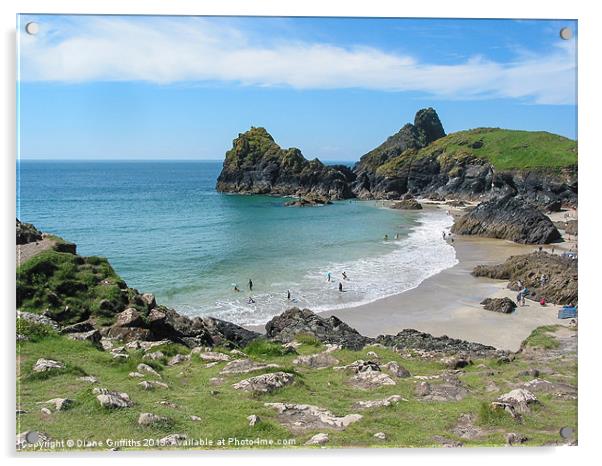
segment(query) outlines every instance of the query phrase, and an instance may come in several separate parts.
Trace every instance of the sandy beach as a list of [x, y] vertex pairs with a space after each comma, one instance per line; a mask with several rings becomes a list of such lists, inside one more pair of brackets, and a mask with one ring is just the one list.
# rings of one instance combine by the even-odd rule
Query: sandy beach
[[[484, 310], [479, 302], [488, 297], [508, 297], [515, 300], [516, 292], [509, 290], [505, 281], [474, 277], [469, 274], [477, 264], [499, 264], [511, 256], [533, 252], [538, 246], [516, 244], [508, 241], [484, 238], [456, 236], [454, 243], [458, 264], [425, 280], [416, 288], [403, 293], [354, 308], [323, 312], [323, 316], [335, 315], [365, 335], [394, 334], [406, 328], [411, 328], [430, 333], [436, 336], [444, 335], [490, 345], [502, 349], [514, 351], [518, 350], [522, 341], [538, 326], [558, 323], [557, 314], [560, 306], [550, 305], [543, 306], [527, 299], [525, 307], [519, 306], [514, 313], [508, 315]], [[576, 245], [573, 241], [555, 246], [555, 251], [559, 253]], [[551, 251], [552, 245], [545, 245], [544, 250]]]

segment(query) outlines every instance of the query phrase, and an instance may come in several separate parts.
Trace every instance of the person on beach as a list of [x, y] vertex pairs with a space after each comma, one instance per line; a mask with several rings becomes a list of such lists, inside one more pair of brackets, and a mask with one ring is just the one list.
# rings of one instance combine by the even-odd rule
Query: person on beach
[[287, 300], [289, 300], [290, 302], [291, 298], [291, 294], [290, 290], [287, 290]]
[[551, 251], [552, 254], [556, 253], [555, 252], [555, 248], [556, 247], [552, 246]]
[[237, 285], [238, 284], [234, 284], [233, 290], [236, 292], [240, 292], [240, 290]]
[[544, 297], [542, 297], [540, 301], [540, 305], [542, 306], [546, 306], [546, 302]]
[[385, 233], [384, 237], [384, 241], [388, 241], [389, 238], [387, 233], [386, 235]]
[[343, 286], [341, 282], [339, 282], [338, 286], [339, 292], [343, 292]]
[[517, 305], [521, 305], [522, 298], [522, 294], [523, 293], [519, 292], [516, 297], [516, 299]]
[[327, 281], [330, 282], [331, 280], [331, 274], [329, 271], [327, 274]]
[[346, 280], [348, 279], [348, 277], [345, 271], [343, 271], [342, 274], [343, 279]]
[[249, 290], [252, 291], [253, 291], [253, 283], [252, 279], [249, 279], [248, 286], [249, 286]]
[[446, 237], [446, 232], [444, 231], [443, 230], [442, 235], [442, 236], [445, 241]]
[[248, 304], [254, 304], [256, 302], [250, 295], [248, 299]]

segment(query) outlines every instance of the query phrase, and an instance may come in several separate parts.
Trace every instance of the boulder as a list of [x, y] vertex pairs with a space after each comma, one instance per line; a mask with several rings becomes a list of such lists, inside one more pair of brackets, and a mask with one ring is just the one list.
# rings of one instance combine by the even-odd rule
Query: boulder
[[502, 313], [509, 314], [513, 312], [516, 307], [516, 303], [510, 299], [506, 297], [502, 298], [487, 298], [480, 303], [483, 305], [485, 310]]
[[411, 376], [410, 372], [404, 367], [394, 361], [390, 361], [382, 366], [382, 367], [391, 374], [399, 378], [406, 378]]
[[407, 401], [399, 395], [393, 395], [383, 399], [379, 400], [359, 401], [352, 406], [356, 409], [370, 409], [383, 407], [387, 407], [397, 403], [401, 401]]
[[213, 362], [219, 362], [228, 361], [232, 358], [227, 354], [219, 352], [204, 351], [200, 348], [194, 348], [191, 353], [197, 355], [201, 360]]
[[137, 371], [140, 373], [146, 373], [160, 378], [162, 376], [150, 366], [146, 364], [142, 363], [141, 363], [137, 365]]
[[354, 350], [358, 350], [362, 348], [372, 340], [363, 336], [358, 332], [334, 316], [323, 318], [317, 315], [308, 309], [291, 308], [280, 315], [275, 317], [266, 324], [266, 333], [268, 338], [284, 343], [292, 342], [298, 334], [308, 334], [313, 336], [320, 341], [324, 343], [330, 343], [339, 345], [344, 348]]
[[502, 198], [484, 202], [455, 221], [451, 229], [452, 233], [464, 235], [472, 235], [504, 239], [525, 244], [547, 244], [561, 239], [560, 233], [548, 217], [521, 198], [507, 196]]
[[106, 389], [100, 388], [95, 388], [92, 393], [97, 395], [96, 397], [101, 406], [108, 409], [127, 408], [133, 406], [133, 402], [130, 399], [128, 394], [124, 392], [110, 391]]
[[353, 423], [361, 420], [363, 416], [358, 414], [350, 414], [340, 417], [335, 415], [326, 409], [311, 405], [288, 403], [264, 403], [265, 406], [276, 410], [278, 414], [278, 420], [293, 433], [302, 433], [309, 430], [328, 429], [343, 430]]
[[143, 301], [148, 309], [151, 310], [156, 306], [156, 302], [155, 297], [153, 294], [149, 293], [143, 293], [141, 296], [142, 301]]
[[46, 404], [50, 404], [54, 407], [55, 411], [64, 411], [70, 408], [73, 404], [73, 400], [65, 398], [54, 398], [45, 402]]
[[294, 375], [286, 372], [275, 372], [271, 373], [265, 374], [245, 379], [232, 385], [234, 389], [248, 391], [255, 393], [269, 393], [290, 384], [294, 381]]
[[144, 325], [144, 322], [140, 313], [134, 308], [127, 308], [122, 312], [117, 315], [114, 327], [140, 327]]
[[336, 358], [329, 353], [325, 352], [320, 353], [302, 356], [300, 356], [293, 360], [293, 364], [313, 368], [324, 368], [333, 366], [339, 362]]
[[97, 329], [93, 329], [93, 330], [82, 332], [69, 333], [67, 337], [73, 340], [87, 341], [93, 344], [93, 345], [100, 346], [101, 334]]
[[16, 219], [16, 244], [21, 245], [33, 242], [40, 241], [42, 238], [42, 234], [34, 225], [27, 223], [23, 223]]
[[177, 446], [182, 442], [184, 442], [187, 438], [188, 437], [184, 434], [180, 433], [175, 433], [177, 434], [171, 434], [167, 436], [160, 439], [159, 440], [159, 445], [166, 446]]
[[403, 199], [405, 200], [398, 201], [392, 204], [391, 207], [392, 209], [405, 210], [422, 210], [423, 208], [422, 206], [417, 200], [413, 199]]
[[259, 423], [260, 422], [260, 418], [256, 415], [252, 414], [254, 415], [250, 415], [246, 418], [248, 422], [248, 425], [252, 427]]
[[54, 320], [44, 315], [23, 311], [17, 311], [17, 318], [21, 319], [38, 324], [47, 325], [58, 331], [60, 328], [59, 324]]
[[167, 417], [161, 416], [156, 415], [151, 413], [140, 413], [138, 420], [138, 425], [144, 427], [148, 427], [168, 424], [169, 420]]
[[80, 322], [74, 324], [65, 326], [61, 328], [61, 333], [64, 334], [81, 333], [90, 332], [95, 330], [94, 323], [89, 320], [84, 321]]
[[355, 388], [366, 390], [374, 389], [389, 385], [396, 385], [396, 382], [388, 375], [379, 371], [374, 371], [370, 370], [368, 371], [359, 372], [350, 379], [350, 384]]
[[381, 440], [386, 440], [387, 437], [385, 433], [383, 432], [378, 432], [373, 435], [374, 438]]
[[51, 359], [39, 358], [33, 366], [32, 371], [38, 373], [62, 369], [66, 366], [62, 363]]
[[532, 405], [539, 403], [539, 402], [535, 395], [526, 389], [518, 388], [511, 391], [500, 396], [496, 401], [492, 403], [492, 406], [496, 408], [500, 407], [511, 413], [514, 417], [515, 413], [522, 414], [529, 412]]
[[169, 366], [173, 366], [190, 360], [190, 355], [177, 354], [171, 358], [168, 362], [167, 365]]
[[322, 445], [326, 444], [329, 440], [329, 438], [328, 433], [320, 433], [313, 435], [306, 443], [305, 441], [305, 445]]
[[280, 367], [276, 364], [269, 364], [256, 362], [249, 359], [240, 359], [228, 362], [221, 371], [220, 374], [224, 375], [233, 374], [240, 374], [272, 368], [276, 368]]
[[223, 344], [226, 346], [233, 345], [242, 348], [246, 346], [252, 341], [261, 336], [258, 332], [252, 331], [227, 321], [211, 317], [203, 317], [202, 319], [208, 331], [211, 335], [215, 344]]

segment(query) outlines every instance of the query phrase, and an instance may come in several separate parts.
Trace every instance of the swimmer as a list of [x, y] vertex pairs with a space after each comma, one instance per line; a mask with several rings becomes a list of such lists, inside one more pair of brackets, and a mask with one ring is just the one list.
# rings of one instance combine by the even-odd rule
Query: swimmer
[[248, 304], [253, 304], [257, 302], [250, 296], [248, 299]]
[[343, 271], [342, 274], [343, 279], [346, 280], [348, 279], [348, 277], [345, 271]]

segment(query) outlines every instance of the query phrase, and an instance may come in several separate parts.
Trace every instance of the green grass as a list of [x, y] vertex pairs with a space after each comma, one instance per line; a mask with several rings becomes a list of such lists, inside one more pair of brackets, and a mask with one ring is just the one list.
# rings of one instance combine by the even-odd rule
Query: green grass
[[377, 173], [387, 176], [392, 176], [411, 163], [415, 159], [432, 156], [436, 156], [442, 166], [450, 170], [450, 176], [459, 176], [457, 162], [476, 157], [487, 161], [499, 170], [514, 170], [543, 169], [556, 170], [567, 167], [577, 167], [577, 145], [576, 141], [557, 135], [541, 131], [537, 132], [491, 128], [479, 128], [471, 130], [455, 132], [434, 142], [428, 146], [418, 151], [409, 150], [389, 160], [378, 168]]
[[[160, 438], [172, 433], [184, 433], [190, 438], [228, 439], [232, 438], [245, 439], [266, 438], [279, 442], [292, 438], [298, 447], [319, 431], [292, 434], [279, 423], [275, 410], [264, 406], [265, 402], [307, 403], [328, 409], [338, 416], [358, 412], [364, 416], [362, 420], [341, 431], [319, 429], [330, 433], [329, 447], [402, 447], [427, 447], [436, 445], [432, 437], [436, 435], [461, 441], [467, 446], [504, 445], [505, 432], [518, 432], [529, 437], [529, 445], [538, 445], [559, 440], [558, 431], [565, 424], [576, 429], [577, 402], [555, 399], [552, 394], [539, 396], [542, 407], [525, 416], [521, 425], [504, 414], [489, 412], [484, 408], [500, 394], [513, 388], [516, 383], [524, 380], [517, 374], [532, 364], [518, 356], [513, 362], [499, 366], [492, 360], [475, 360], [460, 378], [471, 394], [463, 400], [456, 402], [424, 402], [415, 397], [416, 378], [396, 379], [397, 385], [384, 387], [371, 391], [358, 390], [349, 385], [349, 374], [331, 369], [313, 369], [293, 365], [296, 354], [276, 350], [277, 344], [262, 340], [244, 349], [253, 359], [278, 364], [282, 370], [295, 374], [295, 383], [270, 394], [254, 395], [234, 390], [231, 384], [268, 371], [224, 376], [224, 384], [214, 385], [210, 379], [217, 377], [225, 362], [209, 368], [196, 358], [172, 367], [165, 366], [165, 361], [143, 361], [143, 351], [131, 351], [129, 360], [114, 361], [109, 353], [98, 350], [87, 342], [73, 341], [57, 335], [49, 335], [38, 340], [18, 343], [19, 374], [18, 405], [28, 413], [17, 417], [18, 431], [35, 430], [45, 432], [55, 439], [79, 438], [88, 440]], [[445, 368], [439, 360], [403, 356], [390, 349], [368, 347], [361, 351], [338, 350], [332, 353], [342, 365], [366, 358], [367, 351], [376, 350], [382, 362], [395, 361], [407, 368], [414, 375], [438, 375]], [[93, 386], [77, 379], [83, 373], [99, 377], [99, 386], [128, 393], [135, 404], [131, 409], [109, 410], [101, 408], [92, 393]], [[156, 368], [170, 388], [144, 392], [137, 384], [141, 381], [127, 376], [142, 361]], [[451, 431], [461, 415], [471, 413], [486, 433], [482, 438], [471, 440], [458, 439]], [[356, 411], [352, 405], [359, 400], [382, 399], [395, 393], [409, 400], [387, 408]], [[70, 410], [43, 417], [38, 402], [56, 397], [67, 397], [76, 401]], [[34, 377], [30, 368], [40, 356], [66, 363], [66, 369]], [[148, 428], [138, 427], [137, 418], [142, 411], [169, 417], [169, 424]], [[576, 364], [560, 360], [554, 362], [558, 381], [576, 380]], [[296, 350], [300, 355], [321, 351], [310, 338]], [[158, 349], [170, 354], [188, 353], [188, 349], [175, 343]], [[257, 414], [263, 420], [254, 427], [249, 426], [246, 416]], [[485, 385], [492, 379], [501, 390], [495, 393], [486, 392]], [[495, 376], [484, 376], [480, 363], [494, 369]], [[373, 434], [382, 431], [387, 434], [387, 441], [375, 440]], [[175, 409], [156, 403], [162, 399], [178, 405]], [[201, 416], [201, 422], [191, 421], [190, 415]]]
[[528, 347], [536, 347], [546, 349], [554, 349], [559, 347], [560, 345], [557, 339], [549, 333], [553, 333], [559, 327], [556, 325], [549, 325], [536, 328], [525, 341], [524, 345]]
[[286, 355], [287, 351], [280, 344], [276, 343], [263, 339], [257, 339], [250, 342], [243, 350], [247, 355], [254, 357], [262, 358], [271, 357], [278, 357]]
[[[128, 303], [129, 297], [125, 284], [112, 268], [105, 258], [95, 257], [86, 257], [47, 249], [19, 266], [17, 270], [17, 307], [22, 310], [36, 313], [48, 309], [51, 316], [65, 323], [74, 323], [85, 319], [92, 315], [111, 320], [115, 311], [99, 309], [101, 300], [108, 300], [114, 308], [122, 308]], [[65, 312], [66, 305], [70, 309]]]

